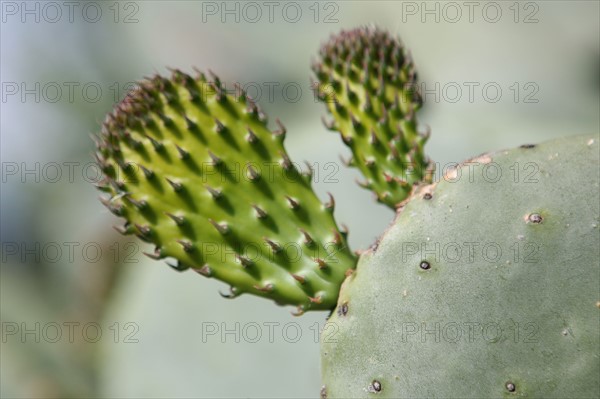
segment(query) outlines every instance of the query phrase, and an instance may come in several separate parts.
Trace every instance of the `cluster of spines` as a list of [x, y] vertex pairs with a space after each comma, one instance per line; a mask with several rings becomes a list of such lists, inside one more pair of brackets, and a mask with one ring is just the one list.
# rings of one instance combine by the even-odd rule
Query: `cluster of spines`
[[414, 183], [428, 179], [431, 174], [430, 163], [423, 154], [423, 148], [429, 133], [418, 133], [415, 115], [421, 104], [414, 64], [398, 39], [383, 31], [372, 28], [360, 28], [335, 35], [321, 48], [319, 62], [313, 65], [313, 70], [318, 80], [314, 85], [318, 98], [326, 104], [334, 120], [324, 122], [328, 129], [339, 132], [344, 142], [352, 150], [353, 156], [346, 164], [358, 167], [367, 180], [360, 185], [375, 192], [379, 201], [394, 207], [410, 195]]
[[[201, 72], [194, 78], [176, 69], [170, 79], [155, 76], [142, 82], [107, 116], [97, 143], [96, 158], [106, 177], [98, 187], [112, 196], [101, 200], [115, 215], [126, 218], [127, 224], [116, 229], [123, 234], [134, 234], [157, 247], [147, 255], [154, 259], [175, 258], [178, 262], [172, 266], [178, 270], [193, 269], [203, 275], [217, 278], [231, 285], [230, 297], [246, 292], [271, 298], [281, 304], [296, 304], [300, 313], [309, 309], [331, 309], [335, 304], [339, 288], [347, 270], [355, 267], [355, 255], [347, 248], [345, 233], [339, 230], [333, 218], [334, 200], [321, 204], [311, 187], [311, 173], [300, 173], [283, 148], [286, 128], [277, 120], [278, 130], [268, 131], [265, 115], [238, 85], [234, 96], [228, 93], [214, 73], [209, 81]], [[227, 167], [243, 165], [244, 175], [232, 180]], [[260, 163], [276, 165], [272, 175], [263, 177]], [[284, 250], [294, 243], [301, 254], [293, 260]], [[220, 247], [218, 256], [204, 250], [213, 243]], [[257, 248], [258, 256], [249, 256], [244, 252], [248, 247]], [[210, 175], [204, 165], [212, 166]]]

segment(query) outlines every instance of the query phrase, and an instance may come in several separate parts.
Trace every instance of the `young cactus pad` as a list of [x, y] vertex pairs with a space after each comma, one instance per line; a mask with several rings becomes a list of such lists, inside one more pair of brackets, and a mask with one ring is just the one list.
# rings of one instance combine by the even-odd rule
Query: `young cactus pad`
[[422, 150], [429, 134], [418, 134], [415, 113], [421, 105], [421, 99], [417, 89], [414, 65], [399, 40], [388, 33], [374, 28], [360, 28], [335, 35], [321, 48], [319, 62], [312, 66], [318, 80], [315, 85], [318, 96], [326, 105], [333, 118], [332, 122], [326, 122], [328, 129], [340, 132], [344, 142], [351, 150], [353, 155], [348, 164], [357, 167], [367, 180], [360, 185], [371, 190], [376, 194], [377, 200], [393, 208], [410, 195], [414, 183], [429, 179], [431, 174], [430, 165]]
[[355, 268], [356, 258], [347, 245], [345, 235], [337, 226], [333, 216], [334, 200], [322, 203], [312, 189], [310, 173], [303, 173], [290, 160], [283, 146], [286, 129], [278, 122], [279, 130], [273, 132], [268, 129], [264, 115], [239, 87], [235, 96], [226, 93], [216, 75], [209, 81], [201, 72], [195, 78], [176, 70], [169, 79], [157, 76], [140, 83], [139, 88], [128, 95], [106, 119], [97, 143], [97, 159], [105, 174], [100, 188], [111, 196], [101, 200], [115, 214], [126, 219], [126, 225], [117, 229], [125, 234], [133, 234], [156, 246], [149, 256], [156, 259], [173, 258], [178, 262], [172, 266], [179, 270], [190, 268], [207, 277], [213, 277], [231, 285], [230, 297], [248, 293], [270, 298], [280, 304], [297, 305], [299, 311], [334, 308], [339, 288], [348, 270]]
[[600, 313], [600, 277], [598, 259], [598, 244], [600, 240], [599, 165], [598, 135], [571, 137], [484, 155], [465, 163], [437, 183], [421, 187], [399, 210], [395, 220], [374, 250], [364, 253], [355, 272], [343, 284], [337, 309], [330, 318], [331, 328], [325, 328], [322, 343], [323, 396], [329, 398], [521, 398], [600, 398], [600, 375], [598, 322]]

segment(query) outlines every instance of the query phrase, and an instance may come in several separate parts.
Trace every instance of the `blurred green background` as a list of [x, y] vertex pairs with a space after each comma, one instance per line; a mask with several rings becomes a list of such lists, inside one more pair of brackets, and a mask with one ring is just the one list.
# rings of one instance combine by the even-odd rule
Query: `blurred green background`
[[[337, 199], [336, 218], [350, 228], [350, 243], [354, 249], [367, 248], [394, 216], [352, 181], [359, 175], [341, 164], [338, 155], [349, 155], [337, 136], [326, 131], [319, 120], [325, 109], [309, 92], [310, 62], [331, 32], [373, 23], [400, 35], [414, 57], [425, 92], [420, 121], [432, 128], [428, 154], [442, 166], [490, 150], [567, 135], [600, 131], [600, 59], [599, 3], [595, 1], [481, 2], [463, 3], [381, 1], [299, 2], [195, 2], [191, 1], [1, 2], [1, 146], [2, 168], [1, 219], [2, 249], [0, 319], [2, 323], [0, 390], [1, 397], [153, 397], [276, 398], [317, 397], [320, 388], [319, 347], [315, 334], [328, 316], [323, 312], [292, 318], [290, 310], [247, 295], [231, 302], [218, 297], [224, 285], [189, 272], [179, 273], [140, 254], [149, 247], [120, 236], [110, 225], [121, 223], [100, 204], [93, 184], [98, 172], [90, 163], [93, 145], [88, 134], [99, 130], [100, 122], [134, 81], [156, 72], [167, 73], [166, 67], [213, 69], [227, 82], [242, 82], [273, 121], [278, 116], [288, 127], [287, 147], [294, 161], [316, 163], [321, 177], [314, 187], [323, 199], [331, 191]], [[216, 335], [202, 334], [217, 327]]]

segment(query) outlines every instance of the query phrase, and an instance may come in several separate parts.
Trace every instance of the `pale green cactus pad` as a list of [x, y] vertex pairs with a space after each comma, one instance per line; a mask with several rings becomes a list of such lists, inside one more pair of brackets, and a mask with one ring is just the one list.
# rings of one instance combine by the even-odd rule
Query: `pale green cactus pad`
[[149, 256], [158, 259], [169, 257], [178, 260], [174, 267], [180, 270], [191, 268], [203, 275], [221, 280], [231, 285], [231, 296], [248, 293], [270, 298], [280, 304], [297, 305], [300, 313], [310, 309], [332, 309], [335, 305], [340, 285], [347, 271], [355, 267], [356, 257], [347, 247], [345, 235], [338, 228], [333, 217], [334, 200], [322, 203], [311, 188], [311, 175], [302, 173], [290, 160], [283, 146], [285, 130], [279, 122], [279, 131], [269, 131], [264, 115], [240, 89], [235, 96], [225, 93], [217, 76], [207, 79], [201, 72], [195, 78], [175, 70], [171, 78], [154, 77], [140, 84], [140, 88], [132, 93], [108, 116], [98, 141], [97, 159], [107, 177], [100, 187], [111, 196], [102, 200], [107, 207], [128, 221], [119, 231], [138, 236], [157, 248]]
[[410, 195], [414, 183], [428, 180], [431, 175], [431, 165], [424, 155], [423, 148], [429, 133], [418, 133], [415, 113], [421, 106], [414, 65], [399, 40], [388, 33], [374, 28], [360, 28], [335, 34], [321, 49], [319, 62], [312, 67], [318, 81], [315, 86], [318, 96], [326, 105], [333, 118], [332, 122], [326, 122], [327, 128], [339, 132], [346, 145], [351, 149], [353, 156], [348, 163], [358, 168], [366, 179], [361, 185], [375, 192], [377, 200], [393, 208]]
[[437, 183], [421, 187], [399, 209], [396, 219], [375, 247], [362, 255], [356, 271], [344, 282], [337, 308], [324, 332], [322, 348], [323, 398], [521, 398], [600, 398], [600, 269], [599, 140], [598, 136], [576, 136], [483, 155], [449, 173]]

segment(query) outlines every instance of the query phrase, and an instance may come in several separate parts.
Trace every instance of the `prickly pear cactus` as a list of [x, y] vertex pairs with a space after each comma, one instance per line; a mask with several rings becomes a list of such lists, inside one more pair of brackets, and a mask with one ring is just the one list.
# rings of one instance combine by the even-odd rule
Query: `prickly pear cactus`
[[483, 155], [450, 172], [437, 183], [421, 187], [399, 208], [396, 219], [375, 248], [362, 254], [357, 270], [344, 282], [337, 308], [323, 334], [322, 350], [323, 398], [412, 398], [416, 397], [491, 398], [511, 397], [600, 398], [600, 337], [598, 326], [600, 314], [599, 223], [599, 148], [597, 136], [579, 136]]
[[348, 166], [356, 166], [367, 180], [359, 185], [374, 192], [377, 200], [393, 208], [411, 193], [413, 183], [428, 180], [431, 176], [431, 166], [423, 151], [424, 145], [428, 138], [428, 132], [422, 134], [417, 131], [416, 112], [421, 107], [421, 98], [418, 90], [416, 73], [413, 62], [398, 39], [387, 32], [375, 28], [365, 27], [339, 33], [335, 35], [321, 48], [320, 61], [312, 67], [318, 81], [314, 84], [318, 96], [326, 105], [334, 120], [325, 124], [331, 130], [339, 132], [345, 144], [351, 149], [353, 156], [348, 162]]
[[195, 78], [175, 70], [170, 79], [157, 76], [141, 83], [139, 90], [132, 93], [108, 116], [97, 144], [97, 159], [107, 177], [99, 187], [111, 196], [102, 201], [113, 213], [126, 219], [127, 223], [117, 229], [125, 234], [134, 234], [156, 246], [149, 256], [156, 259], [173, 258], [178, 262], [173, 266], [179, 270], [190, 268], [205, 276], [217, 278], [231, 285], [231, 296], [249, 293], [270, 298], [280, 304], [297, 305], [299, 313], [309, 309], [330, 309], [335, 306], [339, 289], [347, 271], [355, 267], [355, 255], [347, 248], [345, 235], [338, 228], [333, 218], [334, 199], [322, 204], [311, 188], [311, 176], [302, 173], [289, 158], [283, 146], [285, 130], [279, 122], [279, 130], [273, 132], [268, 129], [265, 116], [240, 88], [236, 96], [226, 94], [216, 75], [209, 80], [201, 72]]
[[239, 88], [236, 97], [226, 93], [216, 75], [210, 81], [200, 72], [195, 78], [176, 70], [170, 79], [157, 76], [141, 83], [107, 118], [97, 142], [97, 160], [106, 176], [99, 188], [110, 195], [101, 201], [114, 213], [127, 221], [118, 231], [136, 235], [156, 247], [148, 256], [155, 259], [175, 258], [177, 270], [192, 269], [205, 276], [214, 277], [231, 285], [230, 298], [247, 292], [299, 307], [297, 311], [335, 309], [322, 333], [322, 398], [507, 397], [600, 397], [600, 333], [599, 197], [599, 137], [573, 137], [486, 154], [464, 163], [437, 179], [422, 149], [429, 135], [418, 133], [415, 113], [421, 105], [413, 64], [397, 38], [375, 28], [361, 28], [335, 35], [322, 49], [320, 62], [313, 67], [318, 80], [314, 87], [333, 117], [330, 129], [338, 131], [354, 155], [351, 163], [360, 169], [379, 201], [398, 210], [395, 220], [380, 240], [361, 256], [358, 265], [333, 217], [334, 198], [323, 205], [310, 186], [310, 175], [304, 175], [289, 158], [283, 145], [285, 128], [270, 132], [264, 114]]

